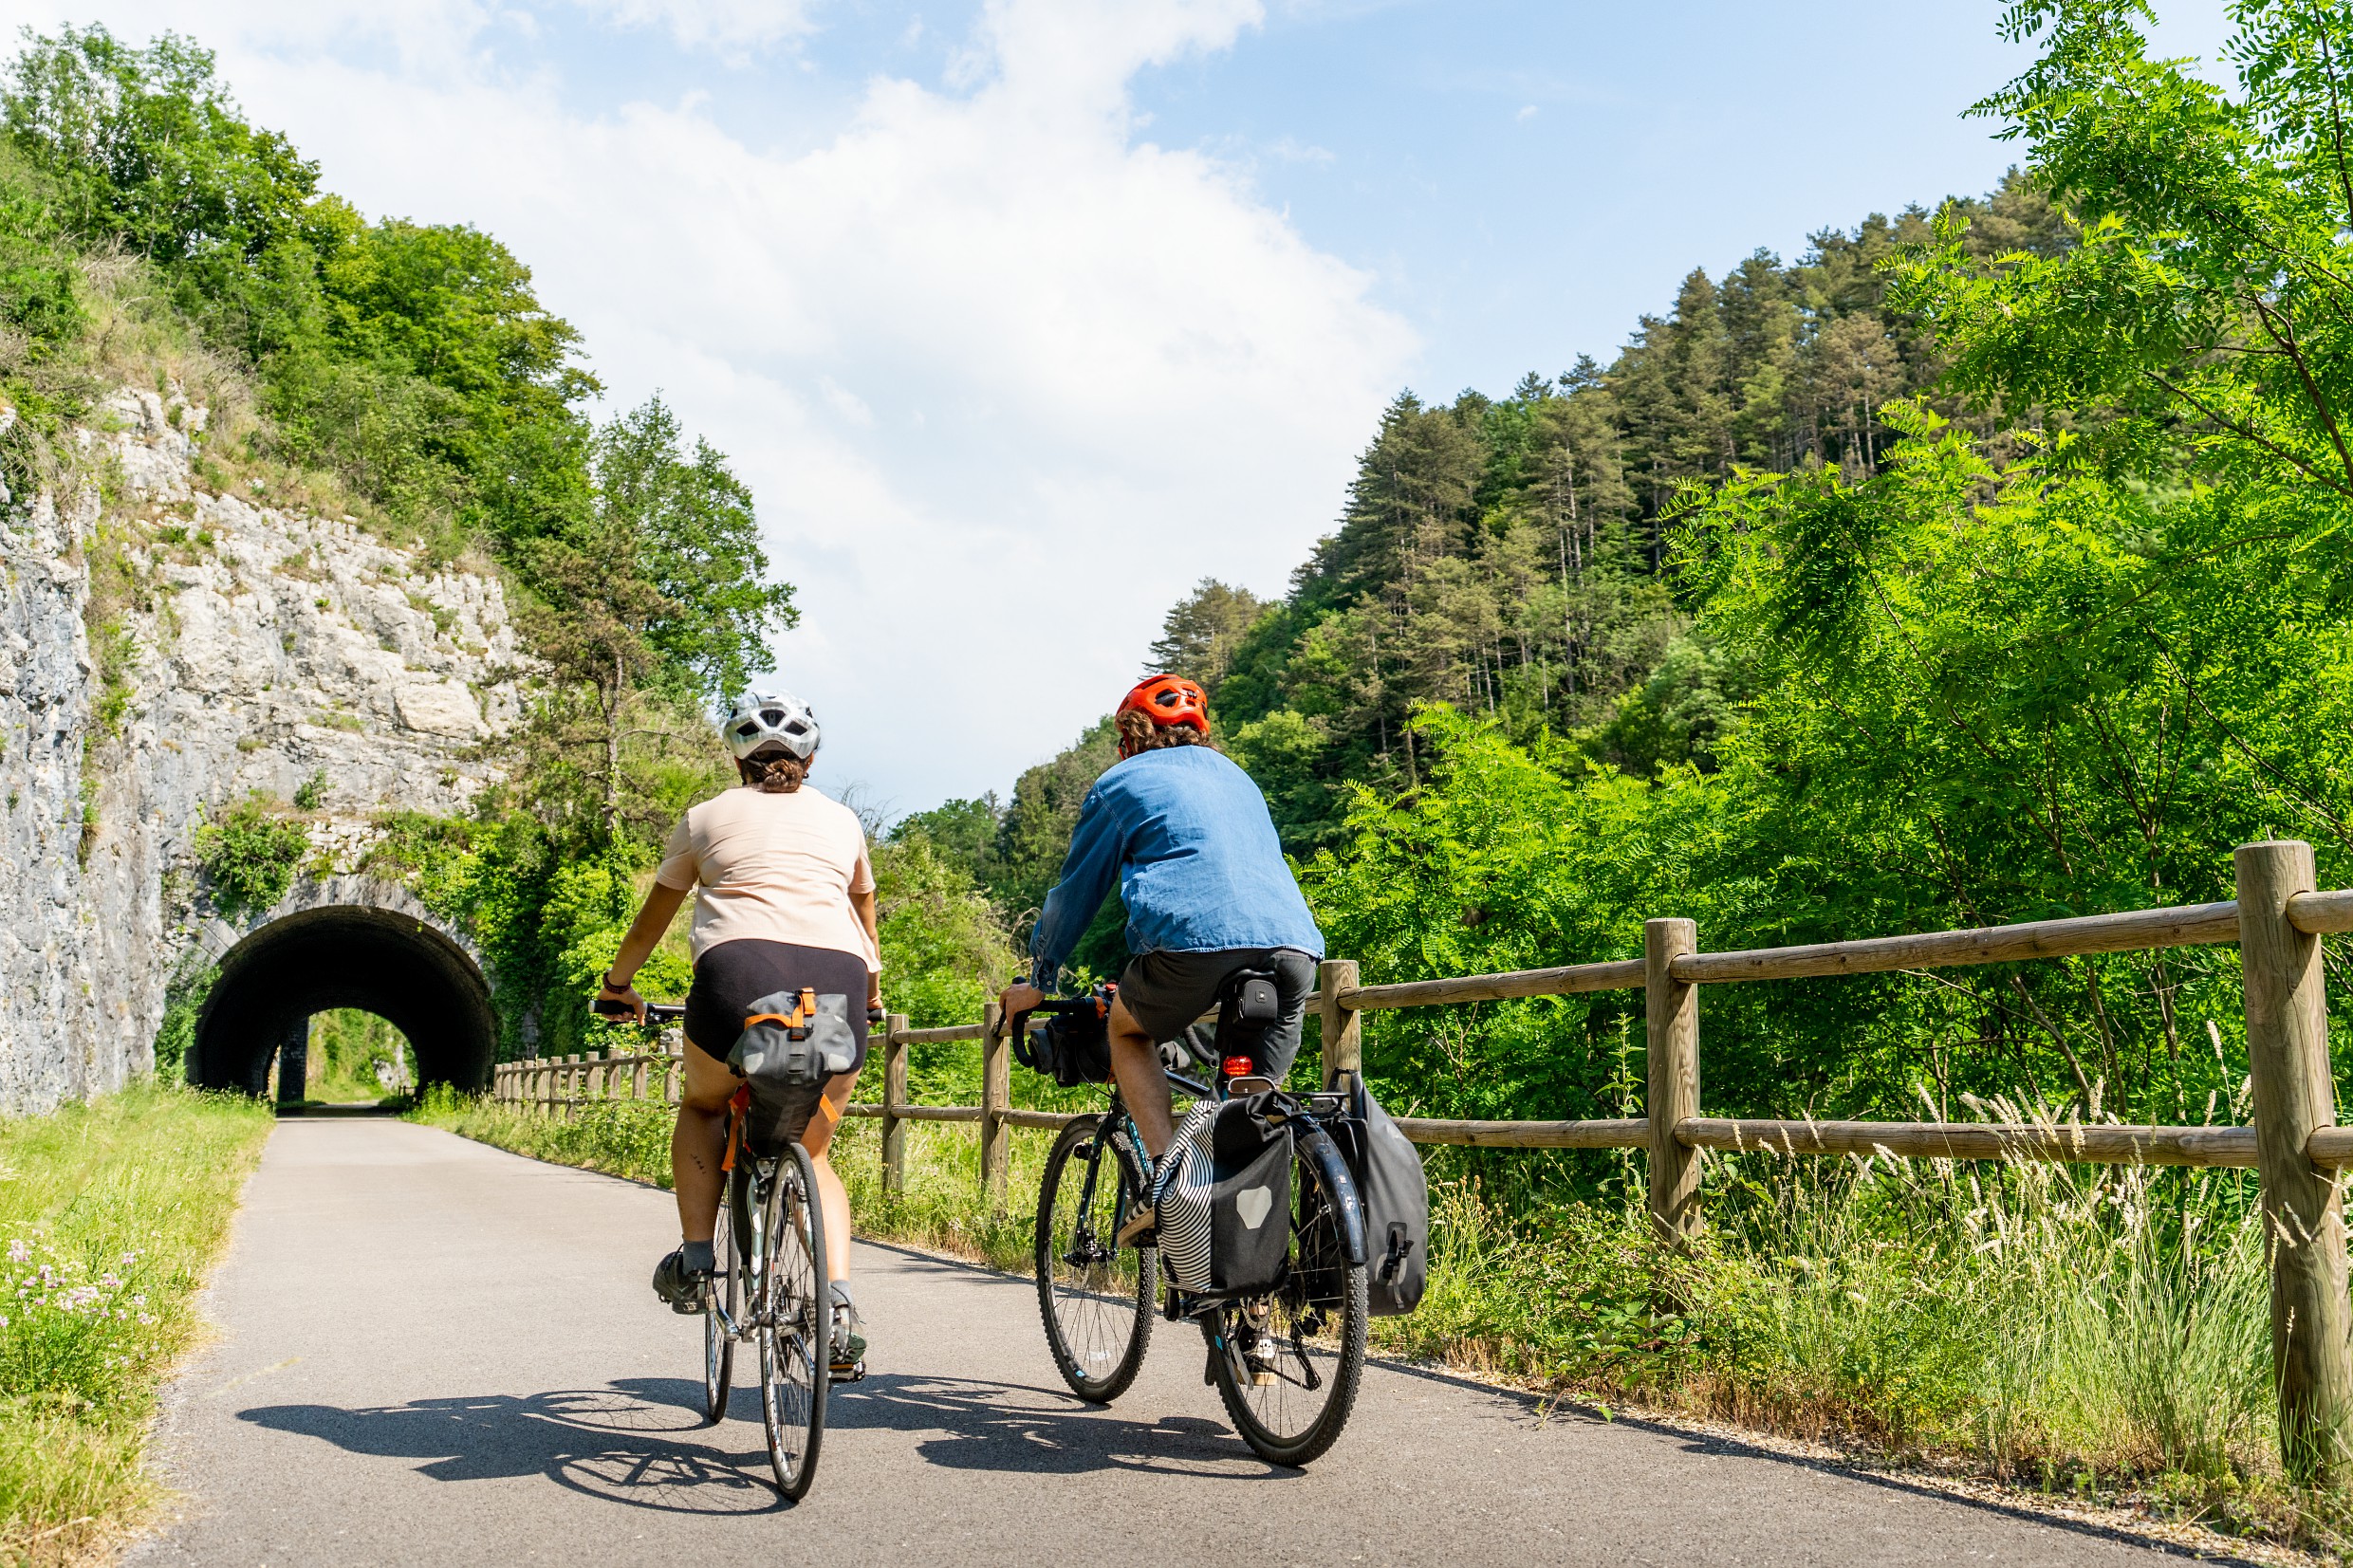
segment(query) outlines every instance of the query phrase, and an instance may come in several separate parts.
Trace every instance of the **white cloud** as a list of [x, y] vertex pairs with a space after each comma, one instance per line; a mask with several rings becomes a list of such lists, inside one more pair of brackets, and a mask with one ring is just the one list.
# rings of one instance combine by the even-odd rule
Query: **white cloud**
[[573, 0], [584, 9], [621, 27], [658, 27], [669, 32], [682, 46], [693, 48], [707, 46], [737, 46], [773, 44], [808, 33], [812, 25], [805, 0]]
[[[210, 15], [226, 71], [259, 120], [284, 128], [365, 210], [482, 224], [532, 265], [544, 298], [579, 325], [613, 400], [632, 404], [658, 385], [688, 424], [726, 450], [758, 496], [775, 566], [799, 586], [804, 626], [779, 642], [781, 676], [814, 701], [828, 729], [827, 780], [865, 779], [903, 809], [1004, 784], [1116, 700], [1172, 600], [1207, 573], [1273, 591], [1335, 513], [1350, 464], [1414, 347], [1405, 325], [1369, 302], [1370, 278], [1312, 249], [1226, 164], [1138, 138], [1125, 83], [1142, 66], [1230, 46], [1259, 18], [1258, 0], [997, 0], [982, 12], [953, 89], [877, 76], [830, 133], [787, 153], [750, 144], [738, 130], [769, 96], [804, 91], [794, 71], [707, 70], [693, 99], [586, 102], [551, 65], [502, 62], [490, 12], [442, 0], [430, 25], [340, 1], [231, 2]], [[715, 0], [582, 0], [607, 22], [667, 28], [681, 45], [771, 41], [803, 25], [797, 7]], [[534, 13], [572, 51], [595, 42], [580, 13], [559, 5]], [[100, 11], [134, 34], [160, 11], [128, 0]]]

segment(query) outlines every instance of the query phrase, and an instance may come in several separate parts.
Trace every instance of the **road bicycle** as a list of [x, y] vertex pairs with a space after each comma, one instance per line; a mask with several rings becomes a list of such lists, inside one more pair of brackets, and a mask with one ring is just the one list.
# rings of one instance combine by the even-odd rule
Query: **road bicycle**
[[[813, 1161], [797, 1140], [773, 1156], [759, 1154], [744, 1138], [751, 1094], [747, 1084], [730, 1100], [722, 1215], [713, 1238], [714, 1268], [705, 1295], [704, 1409], [711, 1425], [725, 1419], [733, 1378], [736, 1348], [748, 1344], [756, 1354], [768, 1455], [779, 1490], [787, 1501], [800, 1501], [813, 1482], [824, 1436], [832, 1356], [832, 1304], [823, 1206], [817, 1202]], [[682, 1020], [683, 1005], [649, 1005], [645, 1021], [650, 1026]], [[621, 1004], [599, 1005], [599, 1012], [622, 1013]], [[844, 1381], [863, 1374], [862, 1365]]]
[[[1368, 1308], [1362, 1205], [1335, 1137], [1362, 1119], [1352, 1087], [1282, 1098], [1275, 1113], [1290, 1122], [1296, 1153], [1288, 1254], [1281, 1282], [1270, 1293], [1244, 1298], [1191, 1294], [1163, 1280], [1158, 1250], [1150, 1241], [1121, 1246], [1118, 1236], [1149, 1199], [1148, 1165], [1139, 1134], [1114, 1081], [1105, 1112], [1081, 1116], [1065, 1126], [1047, 1161], [1038, 1203], [1034, 1261], [1042, 1323], [1057, 1370], [1081, 1398], [1106, 1405], [1129, 1389], [1142, 1365], [1157, 1316], [1198, 1323], [1208, 1349], [1205, 1374], [1247, 1445], [1269, 1463], [1299, 1467], [1322, 1456], [1339, 1437], [1357, 1397], [1366, 1349]], [[1274, 1088], [1247, 1056], [1219, 1058], [1209, 1082], [1168, 1069], [1169, 1084], [1195, 1099], [1220, 1100]], [[1097, 1005], [1092, 998], [1042, 1002], [1037, 1012], [1070, 1013]]]

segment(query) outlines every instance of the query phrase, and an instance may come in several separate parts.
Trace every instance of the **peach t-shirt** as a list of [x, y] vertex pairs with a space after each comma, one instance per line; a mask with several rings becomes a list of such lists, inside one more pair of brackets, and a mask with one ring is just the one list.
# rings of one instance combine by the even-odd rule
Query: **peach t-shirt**
[[806, 785], [792, 793], [769, 794], [750, 786], [733, 787], [689, 809], [671, 836], [656, 881], [676, 890], [699, 887], [691, 932], [691, 950], [695, 959], [714, 945], [739, 939], [759, 939], [855, 953], [862, 957], [870, 972], [880, 973], [880, 956], [850, 903], [850, 894], [870, 894], [875, 887], [862, 824], [849, 809]]

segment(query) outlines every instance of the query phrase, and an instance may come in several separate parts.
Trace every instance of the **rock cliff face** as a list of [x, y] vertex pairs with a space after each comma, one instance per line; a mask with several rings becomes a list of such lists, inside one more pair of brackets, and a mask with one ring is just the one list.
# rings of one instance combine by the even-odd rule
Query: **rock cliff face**
[[430, 566], [352, 524], [272, 508], [262, 494], [208, 493], [194, 477], [204, 412], [176, 397], [128, 389], [106, 403], [100, 429], [77, 433], [93, 484], [0, 507], [0, 1110], [32, 1111], [116, 1087], [148, 1066], [173, 980], [208, 909], [192, 840], [206, 817], [257, 790], [283, 802], [302, 799], [319, 873], [356, 871], [383, 810], [458, 810], [495, 775], [483, 746], [518, 716], [517, 648], [499, 583], [490, 576]]

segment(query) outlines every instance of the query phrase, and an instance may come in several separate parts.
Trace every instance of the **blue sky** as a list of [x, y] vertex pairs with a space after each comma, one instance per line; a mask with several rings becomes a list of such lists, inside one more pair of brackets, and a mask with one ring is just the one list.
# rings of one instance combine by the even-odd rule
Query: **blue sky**
[[[781, 676], [815, 702], [828, 736], [817, 781], [901, 811], [992, 787], [1058, 748], [1132, 679], [1168, 603], [1204, 574], [1272, 594], [1330, 522], [1381, 404], [1405, 385], [1437, 398], [1609, 355], [1695, 264], [1717, 272], [1760, 245], [1793, 257], [1818, 229], [1991, 185], [2015, 155], [1961, 112], [2024, 65], [1985, 2], [1604, 5], [1267, 0], [1005, 0], [944, 7], [843, 0], [0, 0], [0, 18], [39, 28], [98, 19], [135, 38], [173, 26], [213, 46], [249, 110], [323, 161], [325, 183], [372, 212], [481, 225], [533, 266], [544, 299], [580, 326], [614, 407], [660, 392], [752, 482], [775, 566], [799, 587], [803, 624], [777, 644]], [[2164, 6], [2166, 49], [2210, 57], [2222, 35], [2220, 0]]]

